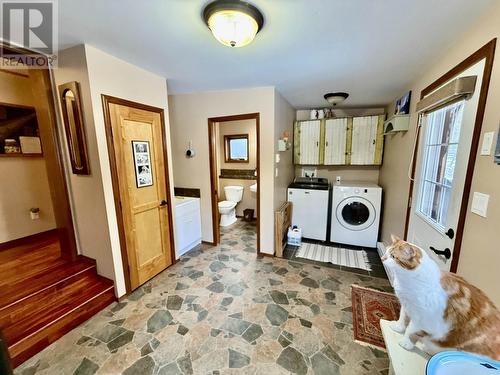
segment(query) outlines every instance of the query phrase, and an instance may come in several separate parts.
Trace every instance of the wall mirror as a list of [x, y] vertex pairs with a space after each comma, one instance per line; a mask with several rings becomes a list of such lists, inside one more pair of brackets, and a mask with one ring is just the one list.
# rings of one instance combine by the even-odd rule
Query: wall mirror
[[249, 151], [248, 134], [240, 134], [236, 135], [224, 135], [225, 153], [225, 163], [249, 163]]
[[79, 86], [78, 82], [69, 82], [58, 87], [65, 129], [67, 144], [71, 162], [72, 170], [74, 174], [89, 175], [90, 171], [87, 152], [82, 110]]

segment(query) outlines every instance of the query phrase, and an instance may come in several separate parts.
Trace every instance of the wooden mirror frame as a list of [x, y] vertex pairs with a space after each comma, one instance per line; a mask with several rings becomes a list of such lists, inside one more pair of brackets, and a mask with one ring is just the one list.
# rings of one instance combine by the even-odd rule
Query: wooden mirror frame
[[[86, 144], [86, 138], [84, 129], [83, 114], [80, 96], [79, 83], [75, 81], [72, 81], [58, 86], [59, 96], [63, 118], [66, 139], [73, 173], [80, 175], [90, 175], [90, 169]], [[65, 97], [68, 91], [70, 91], [74, 94], [73, 111], [73, 115], [74, 130], [72, 131], [70, 120]], [[77, 163], [76, 156], [80, 157], [81, 163]]]
[[[249, 163], [249, 157], [250, 159], [249, 150], [249, 135], [247, 134], [231, 134], [229, 135], [224, 135], [224, 150], [225, 162], [228, 163]], [[230, 154], [231, 154], [230, 149], [230, 142], [231, 140], [235, 140], [237, 139], [246, 139], [247, 143], [247, 156], [246, 160], [231, 159]]]

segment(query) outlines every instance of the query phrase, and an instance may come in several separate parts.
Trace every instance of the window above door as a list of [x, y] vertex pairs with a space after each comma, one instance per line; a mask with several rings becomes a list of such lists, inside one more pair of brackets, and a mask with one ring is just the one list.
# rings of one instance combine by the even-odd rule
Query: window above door
[[225, 163], [249, 163], [249, 149], [248, 134], [240, 134], [236, 135], [224, 135], [225, 153]]

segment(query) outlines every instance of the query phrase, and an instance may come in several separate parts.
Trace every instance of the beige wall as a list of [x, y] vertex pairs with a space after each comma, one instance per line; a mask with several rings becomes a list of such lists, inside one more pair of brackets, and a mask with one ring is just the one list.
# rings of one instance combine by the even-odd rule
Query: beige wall
[[[88, 80], [88, 90], [84, 89], [84, 109], [86, 116], [86, 126], [91, 162], [92, 181], [77, 180], [72, 177], [71, 184], [74, 209], [79, 213], [77, 224], [82, 252], [87, 254], [97, 260], [99, 273], [115, 280], [115, 291], [118, 297], [125, 294], [125, 284], [120, 250], [120, 246], [111, 179], [101, 97], [101, 93], [165, 109], [165, 119], [167, 146], [167, 154], [170, 161], [170, 142], [169, 121], [167, 107], [167, 88], [165, 78], [156, 75], [103, 52], [89, 45], [84, 45], [63, 54], [64, 60], [59, 62], [60, 80], [80, 79], [84, 82]], [[99, 200], [97, 209], [92, 203], [92, 199]], [[170, 176], [172, 176], [171, 165], [169, 165]], [[171, 196], [173, 196], [173, 182], [172, 187]], [[87, 78], [84, 77], [87, 70]]]
[[[69, 189], [73, 216], [74, 218], [77, 243], [80, 254], [84, 255], [96, 260], [98, 273], [108, 278], [115, 279], [109, 230], [105, 203], [100, 164], [97, 145], [97, 139], [92, 108], [91, 92], [90, 88], [85, 49], [82, 45], [58, 52], [59, 64], [58, 68], [54, 73], [57, 85], [73, 81], [79, 82], [90, 169], [90, 175], [75, 175], [71, 171], [69, 154], [65, 136], [63, 137], [64, 151], [68, 168], [67, 177], [69, 181]], [[64, 126], [61, 126], [61, 133], [65, 134]]]
[[[218, 91], [210, 91], [190, 94], [170, 95], [169, 99], [172, 145], [172, 158], [175, 186], [201, 189], [202, 238], [206, 241], [212, 241], [212, 228], [208, 136], [208, 118], [257, 112], [260, 113], [260, 141], [261, 153], [260, 160], [261, 177], [261, 205], [260, 209], [261, 217], [261, 252], [273, 253], [273, 226], [274, 164], [273, 159], [274, 145], [274, 87], [262, 87], [249, 89]], [[197, 155], [193, 158], [185, 158], [185, 151], [191, 139]]]
[[287, 200], [287, 188], [294, 178], [293, 151], [293, 146], [291, 145], [288, 151], [278, 152], [278, 140], [282, 137], [284, 132], [288, 132], [289, 136], [289, 142], [293, 142], [293, 125], [296, 115], [295, 110], [278, 91], [275, 91], [275, 116], [274, 139], [274, 151], [275, 155], [279, 154], [279, 162], [276, 162], [276, 155], [274, 162], [275, 169], [274, 192], [274, 208], [277, 209], [281, 204]]
[[[343, 108], [345, 109], [339, 108], [334, 110], [335, 117], [363, 116], [376, 115], [380, 115], [386, 113], [385, 108], [381, 107], [376, 107], [372, 108]], [[296, 117], [297, 121], [308, 120], [310, 119], [310, 109], [301, 109], [296, 111]]]
[[[32, 157], [9, 157], [0, 159], [0, 176], [9, 176], [0, 183], [0, 243], [24, 237], [56, 228], [45, 163], [44, 158]], [[40, 207], [40, 219], [31, 221], [29, 209], [33, 207]]]
[[[379, 178], [379, 166], [327, 166], [317, 166], [317, 177], [326, 178], [333, 184], [336, 180], [337, 175], [341, 177], [341, 181], [364, 181], [378, 184]], [[314, 167], [295, 166], [295, 172], [296, 176], [302, 176], [302, 168], [311, 169]]]
[[[49, 230], [56, 227], [45, 162], [43, 157], [8, 157], [0, 158], [0, 176], [3, 176], [3, 180], [0, 184], [0, 243], [5, 242]], [[33, 99], [30, 78], [12, 74], [0, 70], [0, 103], [33, 106]], [[29, 209], [33, 207], [40, 207], [40, 219], [31, 221]]]
[[[408, 194], [408, 183], [407, 173], [416, 123], [415, 106], [421, 90], [445, 73], [492, 39], [500, 36], [500, 3], [497, 3], [475, 26], [457, 39], [457, 43], [440, 58], [432, 62], [432, 66], [425, 72], [410, 87], [413, 96], [411, 130], [407, 133], [386, 137], [386, 152], [380, 176], [380, 182], [386, 193], [382, 230], [383, 240], [387, 242], [391, 233], [403, 234], [406, 209], [406, 198]], [[500, 306], [500, 294], [498, 272], [498, 264], [500, 264], [500, 233], [499, 229], [500, 217], [500, 166], [493, 163], [492, 156], [477, 156], [470, 196], [474, 191], [490, 194], [487, 219], [470, 213], [470, 199], [458, 268], [458, 273], [482, 289]], [[496, 53], [482, 129], [482, 133], [493, 131], [497, 134], [500, 120], [500, 52], [500, 46], [497, 45]]]
[[[247, 169], [256, 170], [256, 148], [257, 144], [256, 139], [256, 124], [255, 120], [244, 120], [240, 121], [222, 122], [218, 123], [218, 136], [219, 140], [218, 144], [219, 150], [219, 163], [220, 169]], [[224, 135], [235, 135], [238, 134], [248, 134], [249, 150], [249, 163], [226, 163], [224, 149], [225, 151]]]

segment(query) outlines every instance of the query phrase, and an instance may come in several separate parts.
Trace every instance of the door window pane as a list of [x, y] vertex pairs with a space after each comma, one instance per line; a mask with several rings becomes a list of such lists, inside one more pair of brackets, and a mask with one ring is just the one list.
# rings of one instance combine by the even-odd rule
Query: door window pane
[[435, 111], [427, 115], [425, 144], [423, 146], [423, 165], [421, 177], [421, 186], [419, 200], [417, 205], [418, 211], [428, 219], [443, 228], [446, 226], [448, 210], [450, 202], [457, 156], [461, 125], [462, 123], [464, 102], [462, 101], [450, 105]]

